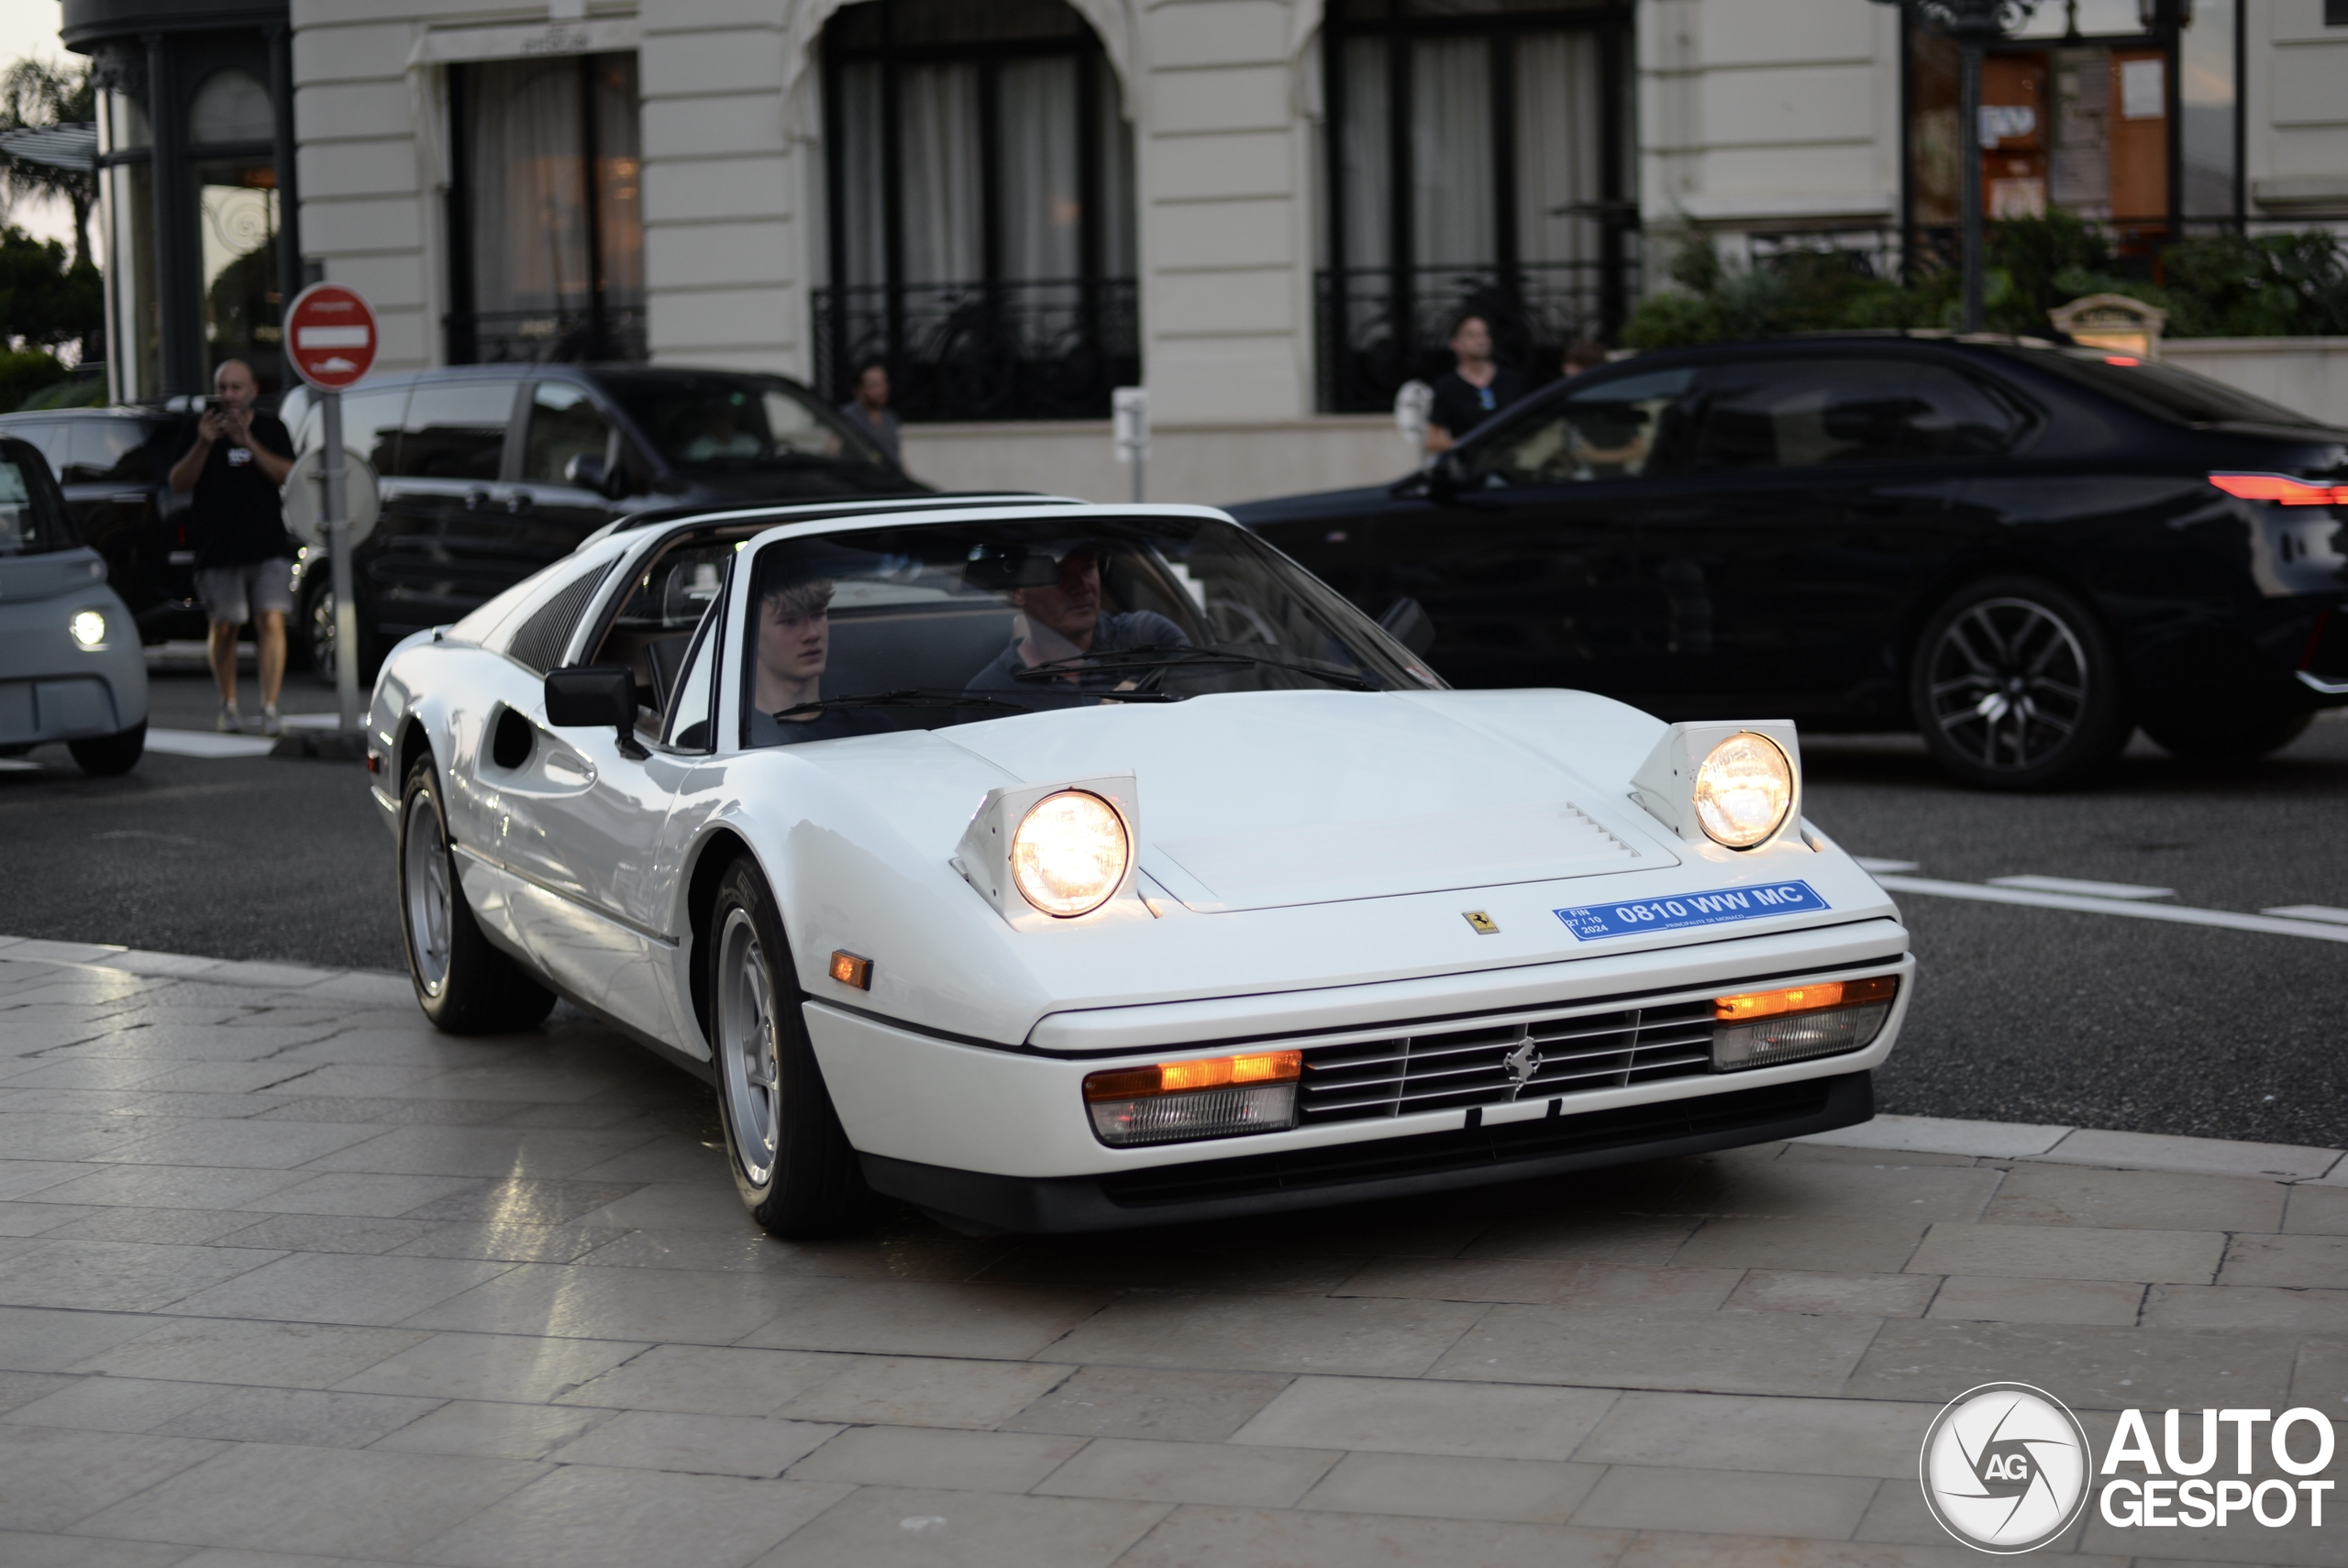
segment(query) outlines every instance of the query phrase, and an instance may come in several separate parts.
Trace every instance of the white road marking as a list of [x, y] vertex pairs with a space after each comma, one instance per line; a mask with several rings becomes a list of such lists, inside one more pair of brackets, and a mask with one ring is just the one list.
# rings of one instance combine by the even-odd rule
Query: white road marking
[[2174, 897], [2174, 889], [2131, 884], [2034, 875], [2021, 875], [1989, 878], [1989, 885], [2043, 892], [2075, 894], [2092, 897], [2145, 900]]
[[42, 764], [14, 758], [0, 758], [0, 772], [30, 771], [42, 771]]
[[274, 739], [263, 736], [163, 729], [149, 729], [146, 739], [146, 749], [169, 755], [210, 758], [269, 756], [277, 743]]
[[2273, 908], [2261, 911], [2264, 914], [2278, 917], [2314, 921], [2348, 925], [2348, 909], [2320, 905], [2303, 904]]
[[2190, 908], [2143, 901], [1888, 875], [1877, 878], [1887, 890], [1988, 902], [2055, 909], [2348, 943], [2348, 925], [2224, 911]]
[[1854, 856], [1855, 863], [1863, 869], [1872, 874], [1910, 872], [1921, 869], [1920, 863], [1912, 861], [1859, 856]]

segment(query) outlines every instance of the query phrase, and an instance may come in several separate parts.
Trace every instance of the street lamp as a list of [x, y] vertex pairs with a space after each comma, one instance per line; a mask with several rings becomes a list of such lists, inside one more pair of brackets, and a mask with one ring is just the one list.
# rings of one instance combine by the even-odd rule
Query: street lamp
[[1984, 47], [2010, 37], [2033, 13], [2041, 0], [1877, 0], [1905, 7], [1922, 24], [1952, 39], [1959, 45], [1961, 60], [1959, 119], [1962, 227], [1962, 330], [1977, 333], [1984, 329], [1983, 204], [1981, 187], [1981, 73]]

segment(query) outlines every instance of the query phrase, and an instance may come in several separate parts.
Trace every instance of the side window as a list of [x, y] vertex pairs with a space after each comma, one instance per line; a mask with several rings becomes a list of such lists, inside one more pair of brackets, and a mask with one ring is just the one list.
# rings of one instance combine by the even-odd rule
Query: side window
[[416, 384], [409, 396], [393, 472], [409, 477], [493, 482], [501, 474], [506, 432], [518, 381], [499, 380]]
[[1672, 449], [1679, 444], [1694, 371], [1682, 369], [1622, 376], [1578, 392], [1501, 429], [1463, 455], [1466, 480], [1471, 488], [1507, 489], [1636, 477], [1671, 467]]
[[703, 538], [672, 545], [643, 567], [585, 663], [626, 665], [634, 670], [645, 712], [639, 713], [637, 725], [655, 736], [668, 731], [661, 719], [683, 689], [683, 668], [697, 632], [712, 605], [720, 602], [736, 549], [733, 541]]
[[2021, 431], [2018, 412], [1970, 378], [1944, 367], [1907, 360], [1856, 359], [1733, 367], [1719, 374], [1708, 402], [1697, 467], [1703, 471], [1747, 470], [1764, 468], [1854, 465], [1990, 454], [2007, 449]]
[[[406, 385], [357, 390], [342, 394], [344, 443], [347, 448], [365, 456], [379, 475], [396, 472], [397, 447], [408, 394]], [[306, 400], [300, 425], [294, 432], [296, 454], [316, 449], [323, 442], [320, 403], [313, 398]]]
[[722, 639], [715, 632], [721, 610], [714, 603], [706, 613], [676, 683], [668, 712], [666, 744], [670, 749], [686, 752], [707, 752], [714, 749], [714, 723], [718, 657]]
[[0, 557], [39, 553], [71, 548], [78, 542], [65, 517], [49, 477], [40, 471], [36, 451], [27, 442], [8, 441], [0, 444]]
[[575, 458], [592, 457], [608, 469], [619, 458], [610, 425], [587, 394], [579, 387], [562, 382], [541, 382], [533, 389], [526, 430], [523, 479], [548, 485], [580, 485], [586, 480], [572, 478], [570, 465]]
[[59, 469], [59, 477], [63, 483], [149, 483], [153, 478], [147, 444], [148, 429], [138, 421], [106, 417], [71, 421], [64, 462]]

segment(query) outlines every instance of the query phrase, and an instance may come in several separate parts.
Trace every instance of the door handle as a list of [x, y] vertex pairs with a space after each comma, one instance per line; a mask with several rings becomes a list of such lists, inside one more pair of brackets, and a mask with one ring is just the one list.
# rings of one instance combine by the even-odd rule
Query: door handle
[[535, 497], [532, 492], [526, 491], [515, 491], [510, 497], [507, 502], [507, 510], [514, 514], [523, 513], [532, 509], [535, 504]]
[[476, 488], [467, 491], [464, 502], [465, 509], [469, 511], [477, 511], [484, 509], [489, 505], [492, 497], [487, 490]]

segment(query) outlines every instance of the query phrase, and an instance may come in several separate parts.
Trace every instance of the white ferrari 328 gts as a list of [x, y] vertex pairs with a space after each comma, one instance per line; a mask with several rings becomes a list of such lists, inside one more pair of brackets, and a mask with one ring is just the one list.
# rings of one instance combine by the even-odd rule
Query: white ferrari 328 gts
[[528, 1027], [560, 996], [714, 1083], [741, 1198], [770, 1231], [801, 1236], [854, 1226], [880, 1193], [973, 1232], [1079, 1231], [1205, 1219], [1471, 1186], [1789, 1137], [1862, 1121], [1908, 1002], [1914, 965], [1895, 907], [1862, 867], [1804, 821], [1797, 737], [1786, 722], [1673, 724], [1577, 690], [1450, 690], [1420, 659], [1434, 628], [1406, 602], [1380, 625], [1218, 511], [1003, 498], [773, 506], [618, 525], [456, 624], [407, 638], [385, 662], [371, 700], [369, 767], [396, 840], [403, 923], [416, 996], [436, 1025], [460, 1032]]

